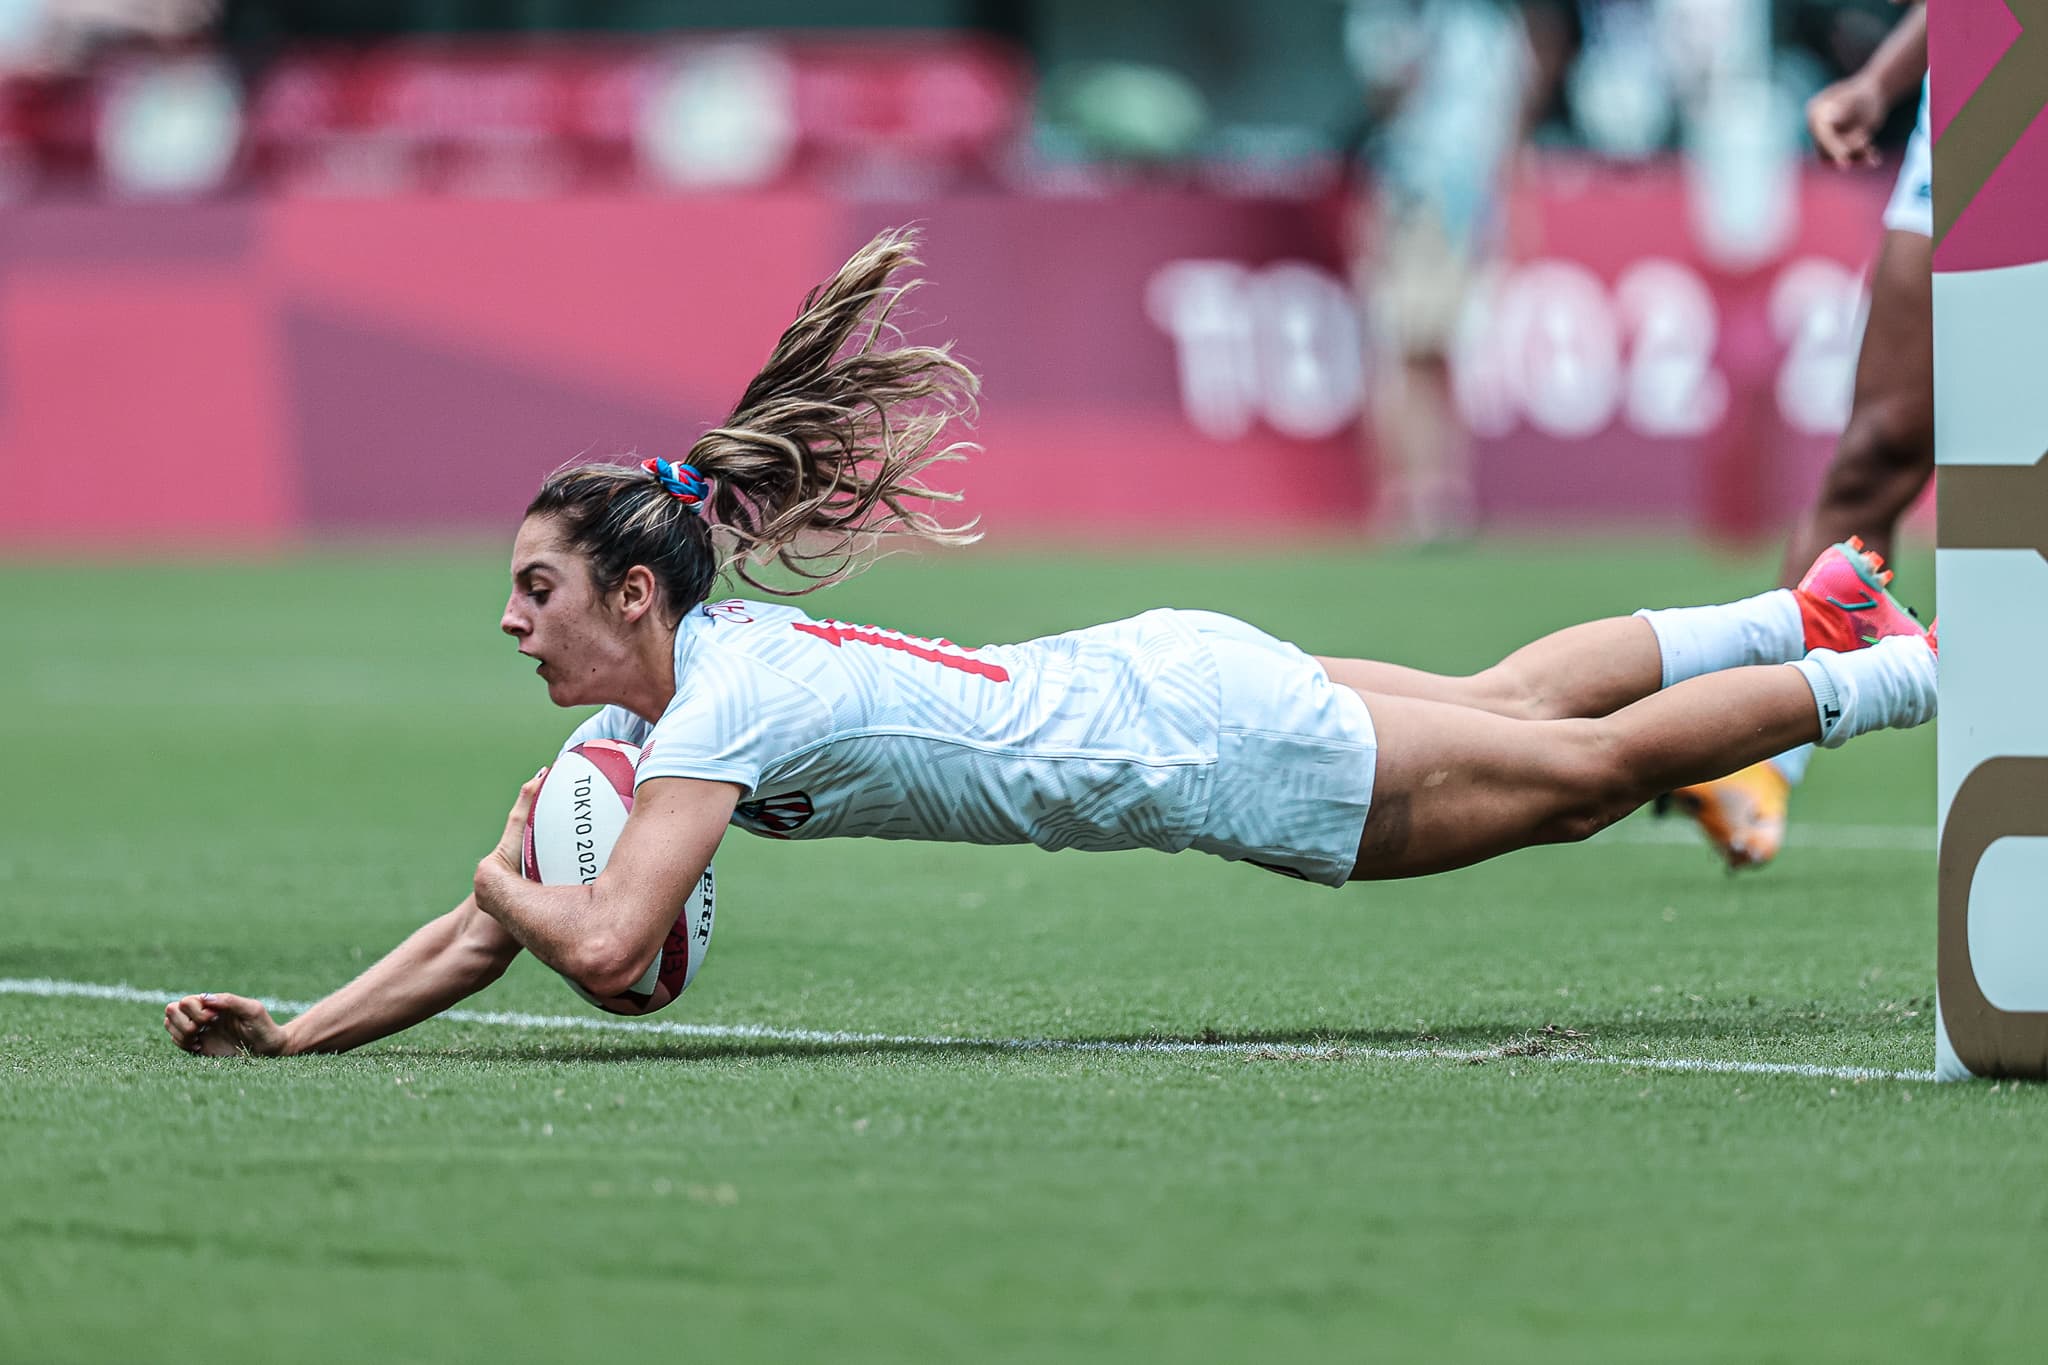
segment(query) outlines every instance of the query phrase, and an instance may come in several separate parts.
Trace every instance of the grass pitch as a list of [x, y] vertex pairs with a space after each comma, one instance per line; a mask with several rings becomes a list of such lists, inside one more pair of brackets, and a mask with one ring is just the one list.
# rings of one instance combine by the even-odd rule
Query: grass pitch
[[[1673, 1073], [1665, 1063], [1715, 1061], [1921, 1073], [1933, 1064], [1933, 744], [1929, 733], [1878, 736], [1816, 762], [1780, 865], [1740, 880], [1639, 816], [1583, 847], [1534, 850], [1452, 876], [1331, 893], [1207, 859], [841, 842], [783, 845], [735, 834], [718, 856], [722, 914], [705, 972], [665, 1021], [898, 1036], [886, 1044], [439, 1022], [345, 1058], [198, 1062], [170, 1048], [150, 1002], [0, 992], [0, 1360], [563, 1360], [589, 1355], [746, 1360], [1977, 1360], [2034, 1355], [2039, 1332], [2020, 1287], [2044, 1240], [2043, 1090], [1839, 1075]], [[328, 551], [275, 563], [2, 567], [9, 666], [0, 677], [0, 978], [316, 998], [464, 893], [518, 786], [570, 728], [496, 632], [504, 550]], [[1169, 603], [1231, 610], [1313, 649], [1468, 670], [1547, 629], [1597, 614], [1753, 592], [1767, 566], [1646, 549], [1489, 548], [1454, 555], [1131, 558], [970, 554], [890, 562], [815, 609], [965, 641], [1014, 638]], [[523, 961], [477, 1008], [598, 1019], [538, 964]], [[1182, 1053], [1036, 1050], [940, 1039], [1202, 1040], [1269, 1045]], [[1908, 596], [1931, 606], [1925, 562], [1908, 565]]]

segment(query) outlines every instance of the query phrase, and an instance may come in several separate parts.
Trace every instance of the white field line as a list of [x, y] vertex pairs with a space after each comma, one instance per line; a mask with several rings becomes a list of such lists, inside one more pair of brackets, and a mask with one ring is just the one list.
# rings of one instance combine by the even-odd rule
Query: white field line
[[[1514, 1061], [1623, 1067], [1669, 1072], [1798, 1077], [1843, 1080], [1934, 1081], [1934, 1071], [1676, 1057], [1602, 1055], [1565, 1051], [1522, 1053], [1511, 1044], [1496, 1049], [1386, 1048], [1345, 1044], [1300, 1044], [1174, 1040], [1126, 1041], [900, 1035], [583, 1016], [561, 1016], [456, 1009], [437, 1016], [448, 1021], [523, 1029], [591, 1031], [715, 1040], [792, 1042], [816, 1045], [901, 1047], [1022, 1052], [1237, 1055], [1281, 1059], [1483, 1062]], [[0, 995], [93, 999], [160, 1006], [178, 997], [178, 992], [145, 990], [129, 986], [40, 979], [0, 978]], [[269, 1001], [271, 1010], [294, 1015], [310, 1007], [308, 1002]]]

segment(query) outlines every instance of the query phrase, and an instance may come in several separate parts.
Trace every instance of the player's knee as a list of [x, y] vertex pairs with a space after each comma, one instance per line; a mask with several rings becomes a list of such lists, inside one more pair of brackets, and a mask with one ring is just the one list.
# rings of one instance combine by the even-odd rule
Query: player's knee
[[1557, 796], [1552, 812], [1539, 832], [1546, 842], [1576, 842], [1586, 840], [1631, 812], [1645, 800], [1627, 751], [1600, 721], [1571, 723], [1573, 732], [1558, 753], [1549, 779]]
[[1562, 718], [1564, 714], [1557, 705], [1556, 698], [1540, 688], [1514, 668], [1503, 662], [1471, 676], [1469, 683], [1476, 695], [1473, 703], [1492, 713], [1522, 720], [1545, 720]]
[[1551, 843], [1574, 843], [1584, 841], [1608, 828], [1633, 809], [1635, 805], [1595, 799], [1581, 802], [1564, 808], [1543, 828], [1541, 841]]

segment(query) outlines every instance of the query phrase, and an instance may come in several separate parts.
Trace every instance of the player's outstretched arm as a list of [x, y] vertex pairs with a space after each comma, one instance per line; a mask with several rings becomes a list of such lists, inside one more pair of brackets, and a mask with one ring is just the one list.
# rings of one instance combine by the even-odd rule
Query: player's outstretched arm
[[259, 1001], [224, 993], [187, 996], [165, 1007], [165, 1027], [179, 1047], [199, 1055], [290, 1055], [305, 1052], [342, 1052], [398, 1032], [442, 1012], [498, 979], [519, 951], [519, 944], [471, 899], [420, 928], [351, 983], [280, 1026]]

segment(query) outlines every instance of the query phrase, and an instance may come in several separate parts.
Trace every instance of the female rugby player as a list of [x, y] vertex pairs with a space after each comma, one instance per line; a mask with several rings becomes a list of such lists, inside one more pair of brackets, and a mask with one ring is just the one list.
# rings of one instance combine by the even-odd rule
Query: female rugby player
[[[845, 836], [1035, 844], [1045, 848], [1199, 850], [1325, 885], [1441, 872], [1535, 843], [1583, 839], [1657, 795], [1809, 741], [1835, 745], [1869, 729], [1923, 723], [1936, 708], [1932, 641], [1885, 593], [1869, 561], [1845, 545], [1824, 552], [1802, 585], [1719, 606], [1651, 611], [1579, 625], [1537, 641], [1473, 677], [1447, 677], [1360, 659], [1316, 658], [1227, 615], [1171, 609], [1023, 643], [971, 647], [807, 615], [788, 605], [711, 597], [723, 570], [763, 589], [749, 567], [770, 559], [815, 582], [844, 578], [877, 535], [957, 543], [970, 533], [935, 520], [920, 472], [961, 450], [936, 444], [949, 419], [971, 407], [977, 380], [943, 348], [904, 345], [888, 317], [905, 290], [890, 274], [914, 259], [908, 234], [884, 234], [812, 294], [725, 425], [706, 433], [680, 462], [574, 465], [545, 480], [516, 535], [503, 626], [561, 707], [602, 706], [567, 742], [610, 736], [642, 746], [634, 806], [605, 869], [591, 886], [543, 886], [520, 877], [520, 843], [539, 779], [522, 788], [498, 845], [476, 866], [472, 895], [337, 992], [280, 1027], [257, 1001], [227, 994], [184, 997], [165, 1009], [170, 1035], [191, 1052], [272, 1054], [349, 1049], [426, 1019], [490, 984], [523, 948], [599, 997], [617, 997], [641, 976], [729, 827], [786, 838]], [[1853, 614], [1838, 603], [1868, 596], [1876, 608]]]

